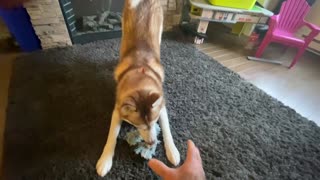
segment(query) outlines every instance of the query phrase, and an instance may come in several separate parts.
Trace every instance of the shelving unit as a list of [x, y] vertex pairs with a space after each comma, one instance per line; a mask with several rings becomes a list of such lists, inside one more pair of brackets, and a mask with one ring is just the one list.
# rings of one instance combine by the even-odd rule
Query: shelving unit
[[273, 14], [272, 12], [256, 5], [250, 10], [231, 8], [218, 6], [214, 6], [210, 4], [204, 0], [189, 0], [190, 4], [194, 7], [201, 9], [201, 12], [199, 16], [189, 13], [189, 16], [192, 21], [197, 20], [198, 22], [196, 30], [197, 34], [194, 40], [194, 44], [202, 44], [204, 40], [203, 36], [206, 34], [207, 29], [209, 22], [217, 22], [234, 24], [238, 22], [252, 23], [257, 24], [266, 24], [268, 20]]

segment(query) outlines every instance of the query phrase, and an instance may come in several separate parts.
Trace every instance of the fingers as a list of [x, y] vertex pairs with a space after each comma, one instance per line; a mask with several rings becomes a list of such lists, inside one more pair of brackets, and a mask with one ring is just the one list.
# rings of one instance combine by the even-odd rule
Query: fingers
[[165, 174], [169, 172], [170, 170], [171, 172], [171, 168], [167, 167], [164, 163], [156, 159], [152, 159], [148, 162], [148, 166], [158, 175], [162, 177], [166, 175]]
[[186, 161], [191, 162], [195, 160], [200, 161], [201, 161], [201, 159], [200, 154], [198, 149], [193, 142], [194, 141], [188, 140], [188, 145], [187, 156]]

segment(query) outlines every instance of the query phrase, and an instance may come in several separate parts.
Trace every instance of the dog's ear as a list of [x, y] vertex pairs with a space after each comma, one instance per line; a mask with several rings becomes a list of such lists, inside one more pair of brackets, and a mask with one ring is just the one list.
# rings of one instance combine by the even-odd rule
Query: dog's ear
[[121, 107], [121, 112], [123, 115], [127, 115], [129, 114], [137, 111], [137, 108], [135, 103], [133, 99], [131, 98], [126, 98], [123, 103]]
[[148, 99], [152, 108], [157, 108], [160, 104], [161, 106], [162, 100], [162, 96], [158, 93], [154, 92], [150, 92]]

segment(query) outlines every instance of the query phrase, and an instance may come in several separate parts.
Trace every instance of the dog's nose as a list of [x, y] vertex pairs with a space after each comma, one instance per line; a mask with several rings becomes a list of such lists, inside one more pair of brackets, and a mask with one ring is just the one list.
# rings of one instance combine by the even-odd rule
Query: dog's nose
[[151, 142], [146, 142], [146, 144], [151, 145], [152, 145], [156, 142], [154, 141], [149, 141]]

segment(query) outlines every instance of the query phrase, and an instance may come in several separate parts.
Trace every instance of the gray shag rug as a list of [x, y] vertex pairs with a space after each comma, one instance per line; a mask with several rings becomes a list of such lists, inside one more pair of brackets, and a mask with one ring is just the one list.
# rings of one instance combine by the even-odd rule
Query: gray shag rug
[[[320, 179], [320, 128], [314, 123], [301, 116], [291, 109], [244, 80], [209, 57], [199, 51], [191, 44], [169, 40], [162, 42], [162, 61], [165, 67], [165, 87], [168, 109], [173, 137], [183, 160], [185, 157], [188, 139], [192, 139], [200, 150], [207, 179]], [[113, 71], [119, 57], [119, 40], [115, 39], [61, 49], [56, 49], [38, 52], [20, 57], [15, 63], [10, 92], [5, 133], [4, 177], [11, 180], [20, 179], [75, 179], [100, 179], [96, 174], [95, 165], [106, 141], [114, 99], [115, 84], [113, 78]], [[112, 169], [105, 179], [159, 179], [147, 166], [147, 161], [136, 155], [123, 138], [130, 125], [125, 125], [118, 140]], [[168, 164], [162, 144], [157, 147], [156, 157]]]

